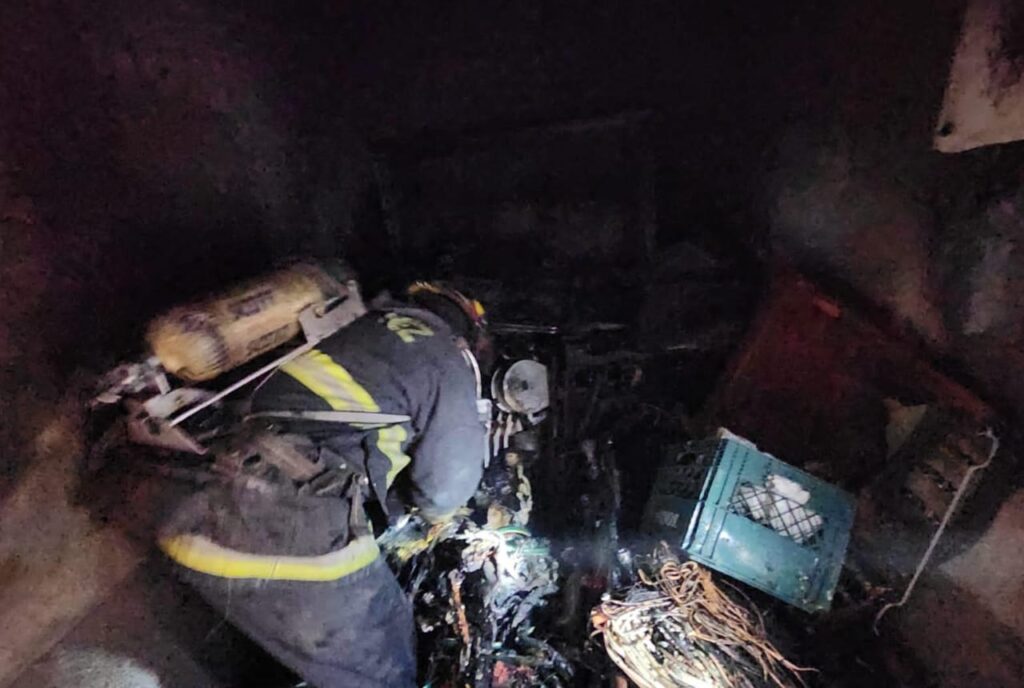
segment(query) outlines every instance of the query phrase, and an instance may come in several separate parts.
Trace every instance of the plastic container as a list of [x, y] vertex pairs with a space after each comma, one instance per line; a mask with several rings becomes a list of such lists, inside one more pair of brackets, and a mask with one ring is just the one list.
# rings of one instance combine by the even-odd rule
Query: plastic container
[[682, 549], [689, 558], [809, 612], [829, 610], [845, 557], [855, 512], [855, 499], [846, 492], [757, 449], [752, 443], [722, 430], [716, 439], [689, 443], [661, 466], [643, 518], [646, 532]]

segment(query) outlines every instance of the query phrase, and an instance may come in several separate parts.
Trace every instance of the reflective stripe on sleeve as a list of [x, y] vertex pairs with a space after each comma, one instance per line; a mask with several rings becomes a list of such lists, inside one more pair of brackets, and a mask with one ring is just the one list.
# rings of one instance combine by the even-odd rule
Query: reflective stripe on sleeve
[[283, 366], [281, 370], [295, 379], [327, 402], [332, 409], [340, 411], [353, 411], [380, 412], [379, 406], [366, 389], [356, 381], [348, 371], [326, 354], [318, 350], [314, 349]]
[[[315, 349], [280, 368], [323, 399], [336, 411], [356, 411], [379, 413], [381, 408], [364, 387], [358, 383], [343, 366], [321, 351]], [[386, 483], [389, 488], [396, 476], [412, 461], [404, 452], [402, 446], [408, 437], [406, 429], [400, 423], [377, 429], [376, 447], [389, 461]], [[353, 427], [368, 428], [373, 424], [353, 422]]]
[[389, 488], [397, 476], [412, 460], [403, 450], [402, 445], [407, 438], [407, 433], [403, 425], [393, 425], [381, 428], [377, 432], [377, 446], [380, 452], [388, 459], [390, 466], [386, 478], [386, 483]]
[[378, 558], [380, 552], [376, 541], [370, 536], [359, 537], [340, 550], [319, 556], [283, 556], [250, 554], [220, 546], [204, 536], [188, 534], [169, 537], [160, 540], [159, 544], [164, 553], [181, 566], [202, 573], [222, 578], [306, 581], [333, 581], [351, 574], [366, 567]]

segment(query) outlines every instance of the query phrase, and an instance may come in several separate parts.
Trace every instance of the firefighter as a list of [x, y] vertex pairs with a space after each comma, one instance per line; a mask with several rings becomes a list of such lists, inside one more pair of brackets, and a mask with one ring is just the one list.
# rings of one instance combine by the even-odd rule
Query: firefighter
[[[159, 544], [188, 580], [224, 616], [307, 682], [319, 688], [395, 687], [415, 685], [414, 625], [411, 607], [377, 547], [369, 514], [393, 519], [402, 508], [414, 510], [430, 523], [442, 523], [471, 498], [481, 477], [484, 431], [476, 407], [479, 379], [469, 352], [485, 345], [484, 314], [479, 303], [447, 287], [418, 282], [409, 290], [410, 302], [374, 309], [321, 342], [314, 349], [283, 366], [252, 395], [247, 436], [262, 438], [256, 445], [263, 454], [241, 452], [235, 479], [190, 496], [163, 528]], [[269, 470], [264, 459], [267, 451], [276, 453]]]

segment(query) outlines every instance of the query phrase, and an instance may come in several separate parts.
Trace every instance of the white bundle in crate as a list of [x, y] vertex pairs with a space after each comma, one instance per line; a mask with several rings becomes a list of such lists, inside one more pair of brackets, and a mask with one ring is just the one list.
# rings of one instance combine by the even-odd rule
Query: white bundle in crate
[[810, 499], [810, 493], [801, 485], [795, 481], [777, 474], [770, 474], [761, 486], [746, 482], [738, 488], [736, 502], [752, 519], [801, 544], [810, 540], [819, 533], [825, 520], [813, 510], [806, 506]]

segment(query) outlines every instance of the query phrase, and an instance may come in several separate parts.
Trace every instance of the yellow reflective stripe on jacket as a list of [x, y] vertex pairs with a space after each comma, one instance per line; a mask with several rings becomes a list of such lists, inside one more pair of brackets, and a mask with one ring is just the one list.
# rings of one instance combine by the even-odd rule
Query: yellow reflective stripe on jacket
[[[336, 411], [349, 411], [380, 412], [379, 406], [366, 389], [356, 381], [343, 366], [321, 351], [314, 349], [282, 367], [281, 370], [289, 375], [326, 401]], [[385, 484], [390, 487], [395, 478], [412, 460], [404, 453], [402, 445], [409, 436], [401, 424], [379, 428], [377, 438], [377, 448], [388, 460], [390, 464]], [[374, 427], [367, 424], [353, 423], [354, 427]]]
[[315, 349], [282, 366], [281, 370], [295, 379], [327, 402], [333, 410], [346, 411], [355, 411], [380, 412], [380, 408], [368, 391], [358, 383], [346, 369], [321, 351]]
[[411, 458], [403, 451], [402, 444], [407, 438], [407, 433], [403, 425], [393, 425], [378, 429], [377, 448], [389, 459], [390, 467], [386, 477], [386, 483], [389, 488], [397, 475], [411, 462]]
[[340, 550], [319, 556], [282, 556], [250, 554], [220, 546], [204, 536], [188, 534], [162, 538], [159, 543], [161, 549], [178, 564], [194, 571], [222, 578], [280, 580], [321, 582], [336, 580], [363, 569], [379, 557], [379, 549], [377, 543], [370, 535], [357, 538]]

